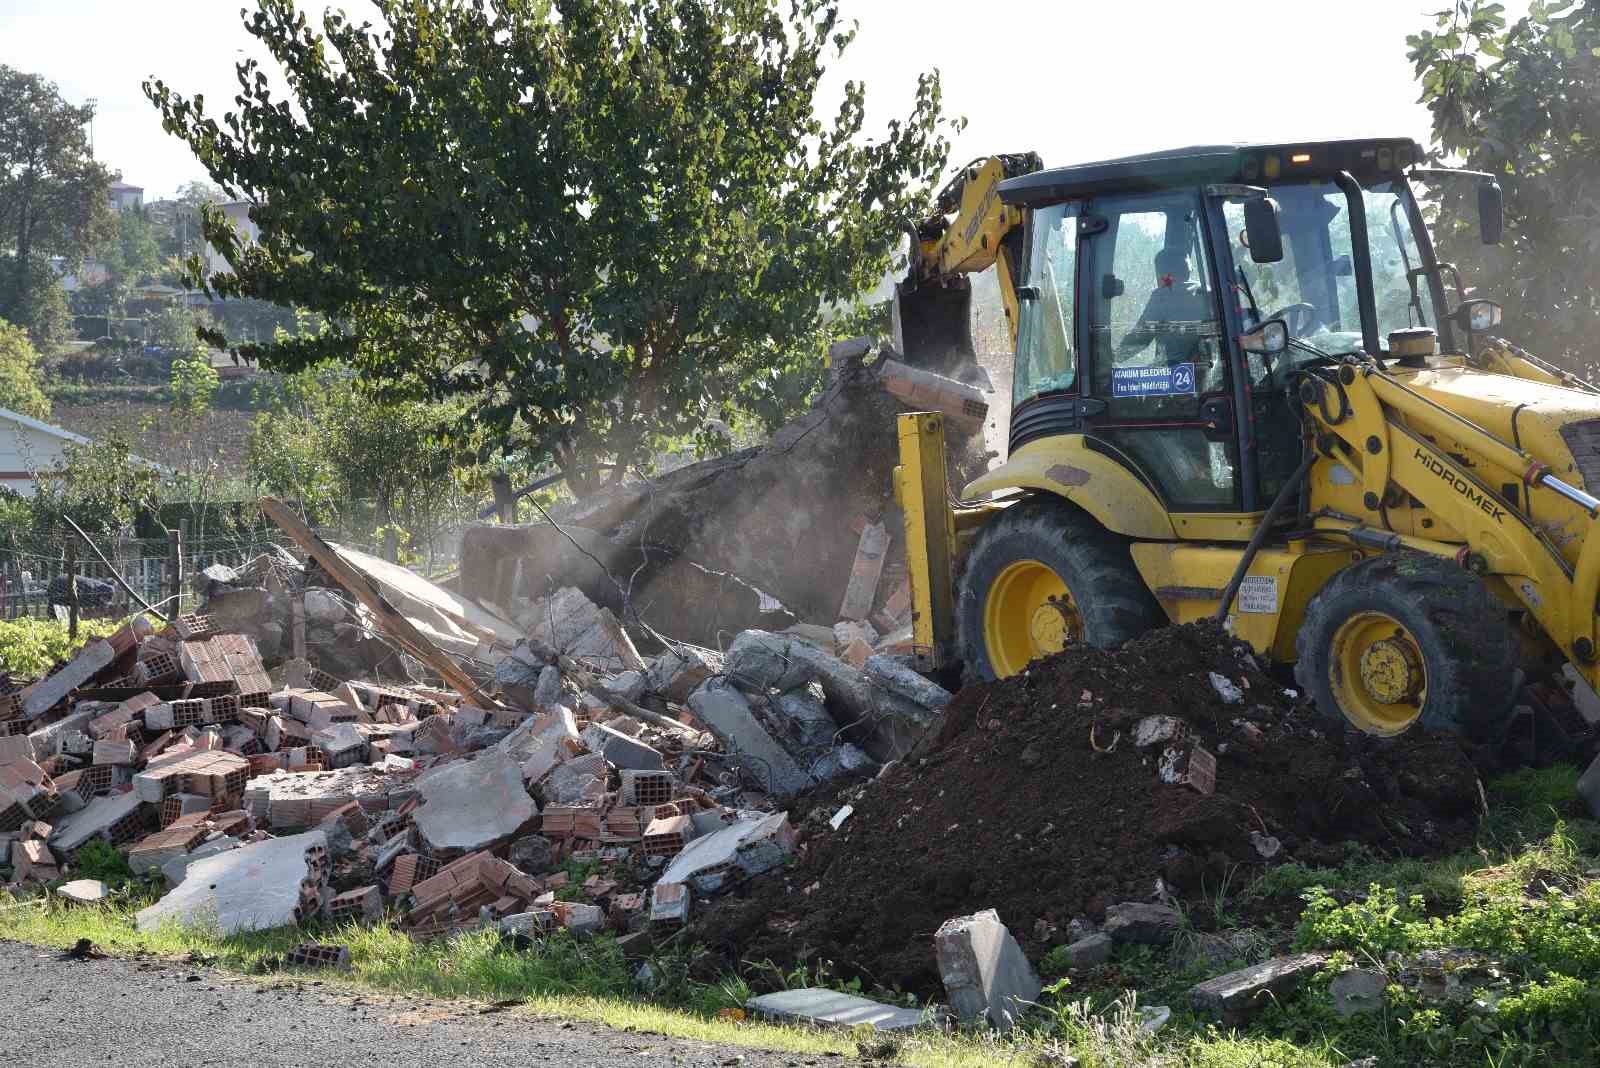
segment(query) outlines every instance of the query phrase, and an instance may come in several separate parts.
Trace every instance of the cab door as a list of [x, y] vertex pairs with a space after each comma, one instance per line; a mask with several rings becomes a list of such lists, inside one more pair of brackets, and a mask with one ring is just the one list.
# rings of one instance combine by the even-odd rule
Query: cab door
[[1099, 197], [1086, 206], [1079, 225], [1081, 259], [1077, 299], [1084, 355], [1085, 392], [1103, 403], [1086, 427], [1091, 444], [1118, 458], [1147, 483], [1171, 512], [1238, 511], [1240, 498], [1233, 390], [1219, 294], [1200, 197], [1194, 190]]

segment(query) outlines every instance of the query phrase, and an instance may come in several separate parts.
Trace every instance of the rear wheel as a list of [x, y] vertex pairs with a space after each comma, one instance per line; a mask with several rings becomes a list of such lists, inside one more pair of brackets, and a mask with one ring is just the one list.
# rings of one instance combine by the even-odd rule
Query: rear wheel
[[1355, 728], [1376, 736], [1396, 736], [1418, 724], [1485, 742], [1496, 741], [1509, 713], [1517, 685], [1517, 642], [1505, 607], [1477, 577], [1441, 559], [1416, 553], [1393, 553], [1365, 560], [1337, 573], [1310, 603], [1297, 638], [1296, 676], [1325, 714], [1340, 716]]
[[967, 558], [957, 606], [959, 635], [966, 664], [978, 679], [987, 680], [1018, 674], [1031, 662], [1080, 641], [1103, 647], [1115, 646], [1166, 621], [1133, 565], [1124, 539], [1110, 533], [1075, 505], [1053, 498], [1037, 498], [1011, 506], [981, 532]]

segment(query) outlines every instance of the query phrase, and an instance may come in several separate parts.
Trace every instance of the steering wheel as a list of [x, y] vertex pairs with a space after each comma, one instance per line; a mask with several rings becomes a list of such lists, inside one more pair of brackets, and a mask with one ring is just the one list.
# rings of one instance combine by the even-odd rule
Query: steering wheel
[[1299, 302], [1288, 305], [1269, 315], [1262, 321], [1269, 321], [1273, 319], [1283, 319], [1291, 337], [1303, 337], [1310, 333], [1318, 321], [1318, 309], [1310, 302]]

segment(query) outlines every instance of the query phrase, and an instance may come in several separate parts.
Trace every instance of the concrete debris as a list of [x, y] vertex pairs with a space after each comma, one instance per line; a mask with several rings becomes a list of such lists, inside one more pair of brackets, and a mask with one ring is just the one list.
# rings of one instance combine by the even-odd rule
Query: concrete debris
[[180, 885], [154, 904], [139, 911], [135, 919], [139, 930], [151, 930], [166, 922], [210, 925], [221, 935], [299, 924], [319, 914], [330, 873], [324, 832], [315, 830], [296, 835], [261, 841], [191, 863]]
[[871, 611], [884, 566], [890, 539], [884, 523], [865, 523], [850, 576], [838, 614], [842, 620], [863, 620]]
[[504, 751], [490, 751], [473, 760], [448, 763], [422, 774], [415, 784], [422, 803], [411, 816], [423, 844], [434, 854], [479, 851], [510, 838], [537, 814], [537, 809], [525, 786], [520, 765]]
[[1108, 906], [1104, 931], [1118, 942], [1164, 946], [1172, 942], [1181, 926], [1181, 917], [1175, 909], [1165, 905], [1141, 902], [1127, 902]]
[[581, 736], [583, 744], [592, 752], [600, 754], [608, 763], [617, 768], [631, 770], [661, 770], [664, 766], [662, 755], [658, 750], [603, 723], [594, 723], [584, 729]]
[[783, 863], [793, 850], [795, 836], [785, 813], [775, 813], [761, 818], [744, 818], [742, 813], [731, 824], [688, 843], [670, 862], [661, 875], [661, 880], [668, 883], [690, 883], [704, 892], [711, 892], [771, 869]]
[[550, 597], [538, 601], [517, 620], [528, 628], [529, 637], [577, 661], [583, 662], [603, 671], [645, 670], [646, 666], [633, 643], [610, 610], [598, 607], [574, 587], [564, 587]]
[[942, 412], [954, 424], [970, 432], [981, 432], [989, 410], [983, 391], [975, 386], [891, 359], [878, 360], [875, 369], [882, 387], [911, 409]]
[[985, 1019], [990, 1026], [1007, 1032], [1028, 1007], [1037, 1002], [1042, 988], [1039, 977], [993, 908], [946, 921], [933, 936], [939, 971], [955, 1014], [964, 1021]]
[[775, 1020], [821, 1026], [852, 1028], [865, 1025], [879, 1031], [904, 1031], [921, 1025], [925, 1022], [922, 1010], [894, 1006], [853, 995], [824, 988], [806, 987], [757, 996], [746, 1001], [746, 1008], [757, 1015]]
[[1239, 686], [1226, 677], [1216, 672], [1209, 672], [1209, 679], [1211, 684], [1224, 704], [1235, 705], [1244, 703], [1244, 693]]
[[[645, 688], [671, 703], [684, 704], [692, 692], [711, 676], [722, 673], [723, 663], [721, 655], [714, 651], [689, 645], [678, 645], [657, 659], [645, 677]], [[631, 696], [628, 700], [637, 700], [637, 696]]]
[[727, 749], [729, 762], [741, 768], [747, 776], [769, 794], [778, 797], [790, 797], [811, 785], [812, 780], [782, 745], [772, 736], [755, 716], [748, 698], [735, 687], [712, 679], [689, 696], [689, 707]]
[[1070, 966], [1076, 969], [1088, 969], [1097, 967], [1110, 959], [1114, 948], [1114, 943], [1111, 936], [1103, 932], [1096, 932], [1076, 941], [1067, 946], [1066, 953]]
[[928, 709], [941, 710], [948, 705], [953, 695], [942, 687], [918, 674], [915, 670], [892, 657], [881, 655], [872, 655], [865, 660], [865, 672], [870, 679], [889, 692], [914, 702]]
[[1327, 962], [1327, 955], [1320, 953], [1302, 953], [1271, 960], [1210, 979], [1191, 988], [1188, 995], [1197, 1012], [1207, 1013], [1230, 1027], [1239, 1025], [1274, 999], [1280, 1000], [1298, 988]]
[[103, 881], [92, 879], [78, 879], [66, 882], [56, 888], [56, 895], [75, 904], [99, 904], [107, 899], [107, 889]]
[[1184, 723], [1176, 717], [1167, 715], [1151, 715], [1143, 718], [1134, 725], [1133, 738], [1136, 748], [1146, 748], [1153, 745], [1166, 745], [1177, 742], [1185, 733], [1186, 729]]
[[1333, 977], [1329, 985], [1329, 992], [1335, 1012], [1340, 1016], [1345, 1017], [1377, 1011], [1382, 1008], [1390, 978], [1384, 970], [1369, 968], [1350, 968]]

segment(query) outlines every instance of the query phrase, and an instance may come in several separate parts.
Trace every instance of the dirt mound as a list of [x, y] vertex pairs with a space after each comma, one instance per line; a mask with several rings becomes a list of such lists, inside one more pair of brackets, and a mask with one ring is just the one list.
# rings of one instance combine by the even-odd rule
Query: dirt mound
[[[930, 938], [950, 916], [992, 906], [1033, 955], [1065, 940], [1073, 917], [1100, 919], [1109, 903], [1150, 899], [1160, 887], [1193, 898], [1227, 883], [1236, 890], [1268, 863], [1338, 861], [1346, 842], [1361, 842], [1382, 853], [1416, 855], [1450, 852], [1466, 842], [1475, 828], [1479, 793], [1475, 767], [1454, 739], [1414, 732], [1387, 744], [1348, 733], [1315, 714], [1263, 673], [1245, 645], [1210, 624], [1157, 631], [1115, 652], [1077, 647], [1035, 665], [1021, 677], [964, 690], [949, 709], [944, 736], [919, 764], [896, 766], [851, 798], [855, 811], [836, 833], [813, 817], [802, 865], [709, 915], [696, 936], [746, 960], [828, 959], [845, 972], [925, 994], [938, 989]], [[1159, 771], [1166, 749], [1181, 757], [1194, 742], [1216, 757], [1215, 793], [1162, 781]], [[1154, 714], [1182, 721], [1182, 740], [1136, 746], [1137, 725]]]

